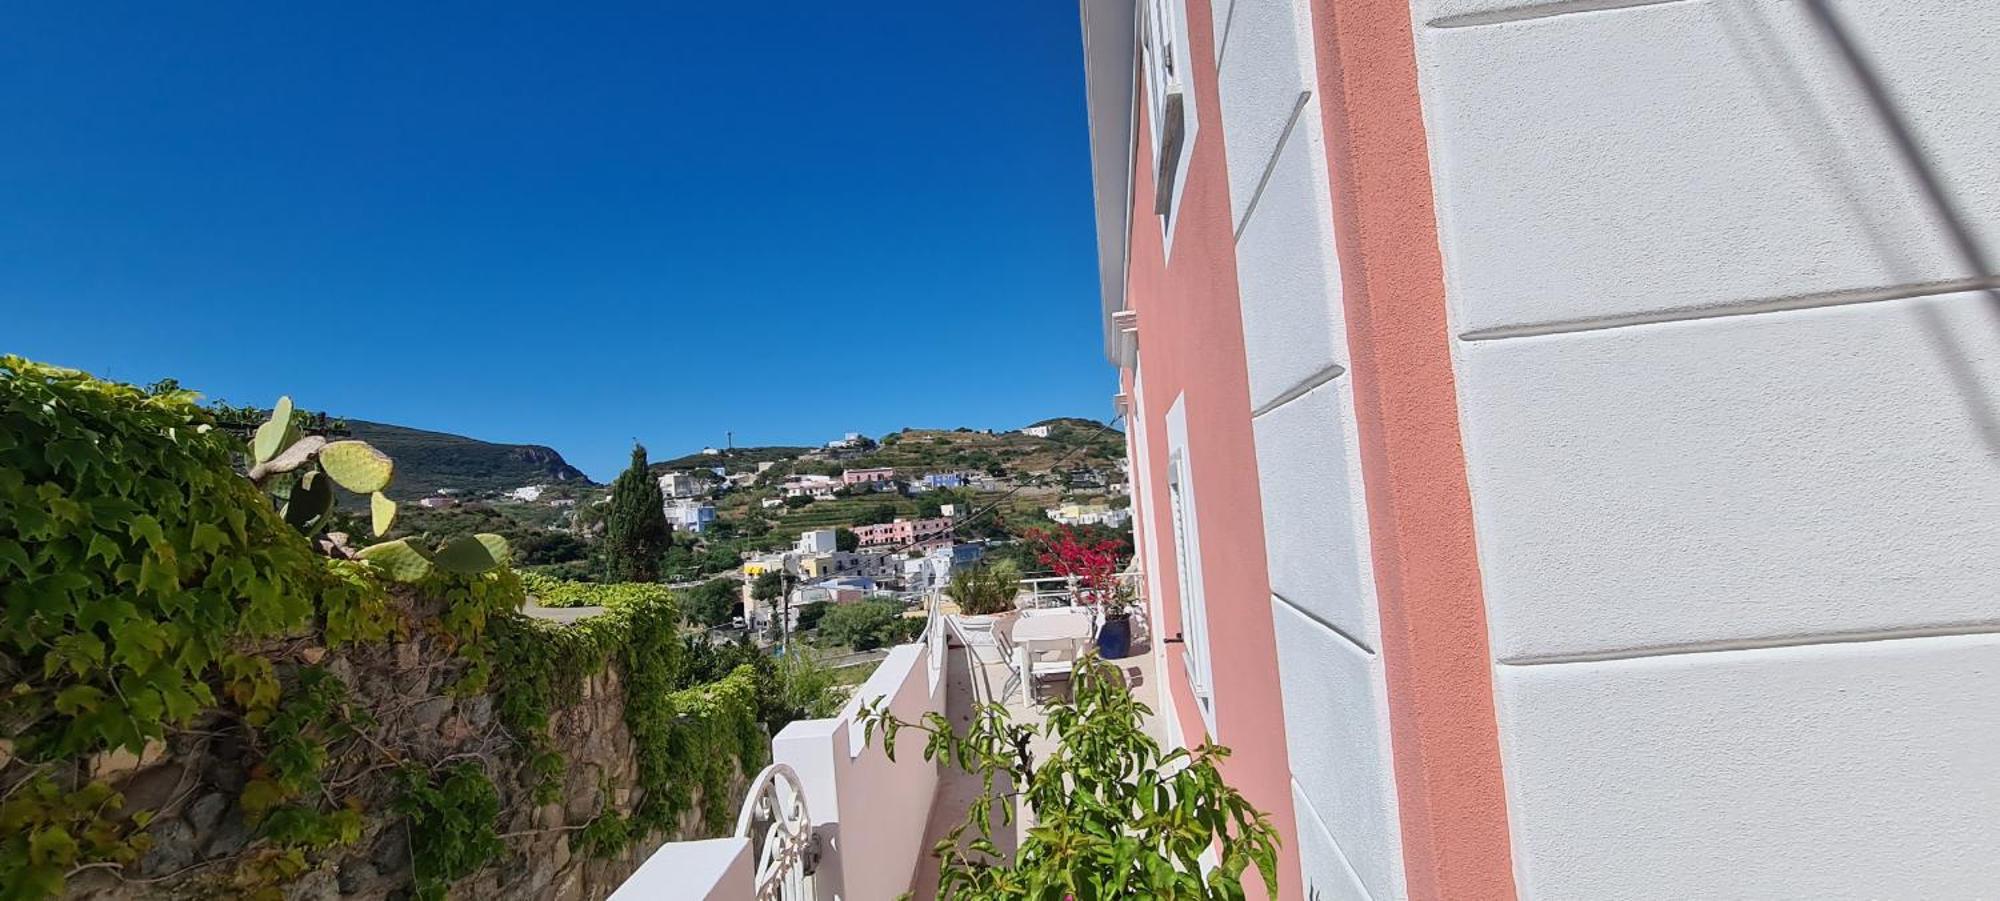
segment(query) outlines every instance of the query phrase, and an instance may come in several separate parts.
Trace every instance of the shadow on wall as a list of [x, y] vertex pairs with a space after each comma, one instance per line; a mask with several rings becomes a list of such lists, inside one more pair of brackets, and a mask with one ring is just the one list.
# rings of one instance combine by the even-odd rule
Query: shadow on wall
[[[1879, 169], [1891, 160], [1869, 160], [1867, 136], [1848, 133], [1814, 90], [1799, 61], [1785, 54], [1783, 37], [1770, 21], [1771, 7], [1760, 4], [1719, 4], [1713, 8], [1732, 51], [1743, 65], [1768, 77], [1758, 80], [1765, 105], [1785, 125], [1804, 158], [1814, 161], [1817, 174], [1851, 202], [1858, 221], [1883, 263], [1914, 293], [1933, 294], [1959, 290], [1980, 292], [1994, 332], [2000, 334], [2000, 274], [1935, 170], [1916, 135], [1864, 51], [1825, 0], [1803, 0], [1802, 7], [1827, 48], [1865, 98], [1879, 132], [1915, 186], [1921, 210], [1884, 209], [1865, 202], [1870, 181], [1890, 178]], [[1974, 366], [1965, 336], [1955, 335], [1936, 306], [1917, 305], [1911, 311], [1939, 354], [1939, 359], [1996, 466], [2000, 466], [2000, 389], [1986, 384]], [[1942, 284], [1922, 285], [1924, 276], [1909, 264], [1900, 238], [1914, 227], [1947, 240], [1962, 265], [1967, 278]]]

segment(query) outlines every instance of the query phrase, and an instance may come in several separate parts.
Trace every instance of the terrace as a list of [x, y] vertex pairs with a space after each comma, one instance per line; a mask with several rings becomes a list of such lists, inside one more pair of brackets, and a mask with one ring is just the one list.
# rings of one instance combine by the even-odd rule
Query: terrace
[[[1023, 586], [1021, 619], [1001, 624], [995, 641], [986, 640], [979, 618], [959, 618], [947, 604], [933, 603], [921, 638], [893, 649], [837, 717], [793, 722], [772, 740], [772, 762], [754, 781], [731, 837], [664, 844], [612, 897], [623, 899], [704, 899], [708, 901], [893, 898], [907, 892], [920, 901], [934, 897], [939, 868], [929, 850], [963, 819], [980, 786], [978, 777], [925, 761], [915, 740], [908, 738], [893, 761], [865, 736], [860, 714], [865, 704], [881, 698], [892, 715], [911, 723], [932, 712], [944, 713], [956, 727], [969, 722], [975, 706], [1001, 700], [1016, 723], [1042, 723], [1043, 708], [1030, 700], [1064, 692], [1062, 679], [1022, 679], [1024, 651], [1013, 648], [1007, 636], [1033, 617], [1088, 616], [1053, 607], [1054, 582], [1031, 582]], [[1157, 710], [1153, 654], [1139, 645], [1131, 657], [1114, 661], [1137, 701]], [[1003, 854], [1012, 852], [1028, 818], [1017, 816], [1012, 829], [1002, 828], [996, 811], [995, 843]], [[1164, 718], [1154, 714], [1143, 726], [1163, 746], [1171, 742]], [[1030, 748], [1039, 760], [1051, 752], [1043, 738]]]

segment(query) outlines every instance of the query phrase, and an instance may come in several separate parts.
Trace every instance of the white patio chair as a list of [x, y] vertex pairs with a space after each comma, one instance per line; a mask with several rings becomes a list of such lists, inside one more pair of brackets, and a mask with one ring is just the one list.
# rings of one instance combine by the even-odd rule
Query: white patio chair
[[996, 628], [997, 623], [993, 620], [966, 622], [956, 617], [947, 620], [954, 635], [966, 651], [976, 678], [982, 675], [985, 667], [996, 664], [1004, 666], [1009, 674], [995, 700], [1005, 703], [1020, 685], [1021, 677], [1014, 649], [1004, 629]]
[[1017, 643], [1002, 636], [1003, 647], [1010, 650], [1009, 657], [1015, 662], [1009, 668], [1015, 682], [1025, 685], [1026, 699], [1031, 705], [1039, 702], [1038, 687], [1046, 683], [1070, 678], [1074, 664], [1083, 652], [1084, 639], [1076, 637], [1055, 637], [1030, 639]]

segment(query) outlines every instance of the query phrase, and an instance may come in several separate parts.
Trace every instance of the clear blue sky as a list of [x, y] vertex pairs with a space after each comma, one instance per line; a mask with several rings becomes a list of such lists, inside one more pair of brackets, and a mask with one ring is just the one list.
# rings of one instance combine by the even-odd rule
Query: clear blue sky
[[1078, 19], [1073, 2], [484, 4], [98, 3], [45, 0], [0, 10], [0, 350], [141, 383], [170, 375], [211, 397], [264, 405], [285, 392], [308, 408], [503, 441], [551, 444], [600, 481], [615, 475], [635, 437], [663, 458], [735, 436], [739, 444], [821, 442], [851, 429], [876, 434], [906, 426], [1014, 427], [1056, 414], [1108, 418], [1115, 376], [1100, 354]]

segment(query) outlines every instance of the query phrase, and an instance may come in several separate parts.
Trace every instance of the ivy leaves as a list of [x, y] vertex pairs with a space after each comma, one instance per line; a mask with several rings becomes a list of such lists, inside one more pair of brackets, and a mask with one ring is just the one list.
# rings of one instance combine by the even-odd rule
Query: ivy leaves
[[310, 621], [315, 588], [327, 580], [325, 568], [233, 468], [234, 442], [204, 426], [205, 415], [185, 392], [158, 395], [13, 357], [0, 357], [0, 511], [0, 652], [19, 663], [0, 672], [11, 684], [0, 696], [0, 721], [22, 723], [21, 752], [32, 759], [49, 759], [121, 746], [135, 751], [216, 703], [208, 681], [233, 639], [294, 631]]

